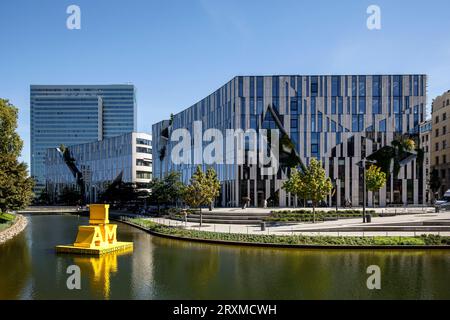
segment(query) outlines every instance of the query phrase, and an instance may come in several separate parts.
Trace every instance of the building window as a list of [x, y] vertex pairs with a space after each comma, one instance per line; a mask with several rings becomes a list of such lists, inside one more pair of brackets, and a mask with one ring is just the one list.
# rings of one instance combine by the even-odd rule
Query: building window
[[151, 148], [140, 147], [136, 147], [136, 152], [140, 153], [144, 153], [151, 154]]
[[143, 145], [151, 146], [151, 141], [146, 139], [137, 138], [136, 140], [136, 144]]
[[442, 148], [444, 151], [447, 147], [447, 140], [443, 140], [442, 143]]
[[153, 178], [151, 176], [151, 172], [137, 171], [136, 174], [136, 178], [139, 179], [149, 179]]
[[436, 157], [435, 160], [435, 165], [439, 165], [439, 157]]
[[[443, 121], [445, 121], [447, 117], [446, 118], [446, 113], [443, 113], [442, 117]], [[450, 100], [447, 100], [447, 104], [448, 106], [448, 101]]]
[[439, 143], [435, 143], [435, 151], [439, 151]]
[[359, 96], [361, 97], [365, 97], [366, 95], [366, 77], [364, 76], [359, 76]]
[[402, 76], [394, 76], [393, 79], [393, 93], [394, 97], [401, 97], [402, 95], [402, 86], [403, 88], [402, 81]]
[[136, 164], [137, 166], [141, 166], [150, 167], [152, 165], [152, 161], [141, 159], [136, 159]]
[[332, 76], [332, 97], [341, 96], [341, 81], [340, 76]]
[[292, 117], [291, 120], [291, 129], [298, 128], [298, 121], [297, 117]]
[[318, 78], [317, 76], [313, 76], [312, 78], [311, 76], [311, 95], [312, 97], [316, 97], [318, 94]]
[[383, 121], [382, 119], [379, 123], [379, 131], [382, 132], [386, 132], [386, 120], [384, 119]]
[[334, 97], [330, 98], [332, 99], [331, 102], [331, 114], [335, 114], [337, 113], [336, 106], [336, 98]]
[[396, 114], [395, 117], [395, 131], [400, 133], [403, 132], [403, 127], [402, 116], [398, 114]]
[[373, 91], [372, 95], [375, 97], [381, 97], [382, 93], [381, 78], [381, 76], [373, 76], [373, 84], [372, 89], [373, 87]]
[[359, 103], [359, 114], [365, 114], [366, 112], [366, 101], [364, 97], [362, 98], [360, 98]]
[[446, 135], [447, 131], [447, 127], [445, 126], [443, 126], [443, 133], [441, 134]]
[[435, 124], [439, 123], [439, 116], [436, 116], [435, 119]]
[[438, 137], [439, 135], [439, 129], [436, 129], [435, 132], [435, 137]]
[[374, 97], [372, 101], [372, 113], [375, 114], [381, 114], [381, 109], [380, 98], [378, 97]]

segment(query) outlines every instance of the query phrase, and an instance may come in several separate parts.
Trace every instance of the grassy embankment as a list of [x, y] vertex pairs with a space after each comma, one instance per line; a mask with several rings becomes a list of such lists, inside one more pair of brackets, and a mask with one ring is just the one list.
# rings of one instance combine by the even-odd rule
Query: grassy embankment
[[143, 219], [130, 219], [129, 221], [151, 231], [166, 235], [192, 239], [215, 240], [268, 244], [301, 245], [353, 246], [412, 246], [410, 245], [419, 246], [450, 246], [450, 237], [430, 235], [426, 236], [406, 237], [355, 237], [311, 236], [296, 235], [288, 236], [266, 235], [239, 234], [189, 230], [178, 227], [171, 227], [155, 223], [151, 221]]
[[2, 231], [6, 229], [11, 226], [14, 222], [16, 217], [15, 216], [15, 215], [7, 213], [0, 213], [0, 231]]

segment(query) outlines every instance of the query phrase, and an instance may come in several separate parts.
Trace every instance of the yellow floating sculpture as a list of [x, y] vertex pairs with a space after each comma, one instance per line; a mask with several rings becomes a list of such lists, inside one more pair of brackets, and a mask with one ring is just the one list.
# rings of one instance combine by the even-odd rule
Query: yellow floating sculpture
[[72, 253], [94, 255], [100, 255], [106, 253], [122, 250], [133, 250], [133, 242], [117, 242], [117, 225], [113, 224], [109, 224], [109, 205], [105, 204], [90, 204], [90, 213], [89, 226], [79, 226], [77, 237], [73, 245], [61, 245], [56, 247], [56, 252], [68, 253]]

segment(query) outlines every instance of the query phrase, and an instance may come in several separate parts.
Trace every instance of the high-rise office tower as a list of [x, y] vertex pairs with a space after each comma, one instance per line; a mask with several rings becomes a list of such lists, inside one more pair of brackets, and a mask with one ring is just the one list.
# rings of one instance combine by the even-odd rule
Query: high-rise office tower
[[131, 132], [137, 130], [137, 119], [135, 89], [134, 85], [32, 85], [30, 89], [31, 141], [31, 175], [36, 180], [35, 192], [38, 193], [45, 188], [44, 170], [44, 160], [48, 148], [58, 147], [62, 144], [67, 146], [97, 141]]

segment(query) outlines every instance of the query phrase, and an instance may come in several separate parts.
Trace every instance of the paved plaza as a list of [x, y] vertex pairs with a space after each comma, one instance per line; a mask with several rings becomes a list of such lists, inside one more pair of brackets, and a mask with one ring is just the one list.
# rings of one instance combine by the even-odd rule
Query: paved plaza
[[[450, 212], [445, 212], [435, 213], [433, 208], [389, 208], [375, 209], [376, 211], [386, 213], [396, 212], [399, 215], [388, 217], [372, 217], [372, 223], [368, 224], [362, 224], [362, 218], [343, 219], [339, 220], [313, 223], [267, 224], [265, 230], [261, 230], [261, 226], [254, 224], [250, 225], [220, 224], [204, 223], [201, 228], [198, 222], [186, 222], [163, 218], [148, 218], [149, 220], [170, 226], [178, 226], [197, 230], [219, 232], [249, 234], [303, 235], [356, 236], [412, 236], [424, 234], [437, 234], [445, 236], [450, 236]], [[235, 208], [224, 209], [220, 208], [212, 211], [218, 214], [232, 211], [246, 213], [259, 213], [272, 209], [261, 209], [249, 208], [244, 210]]]

